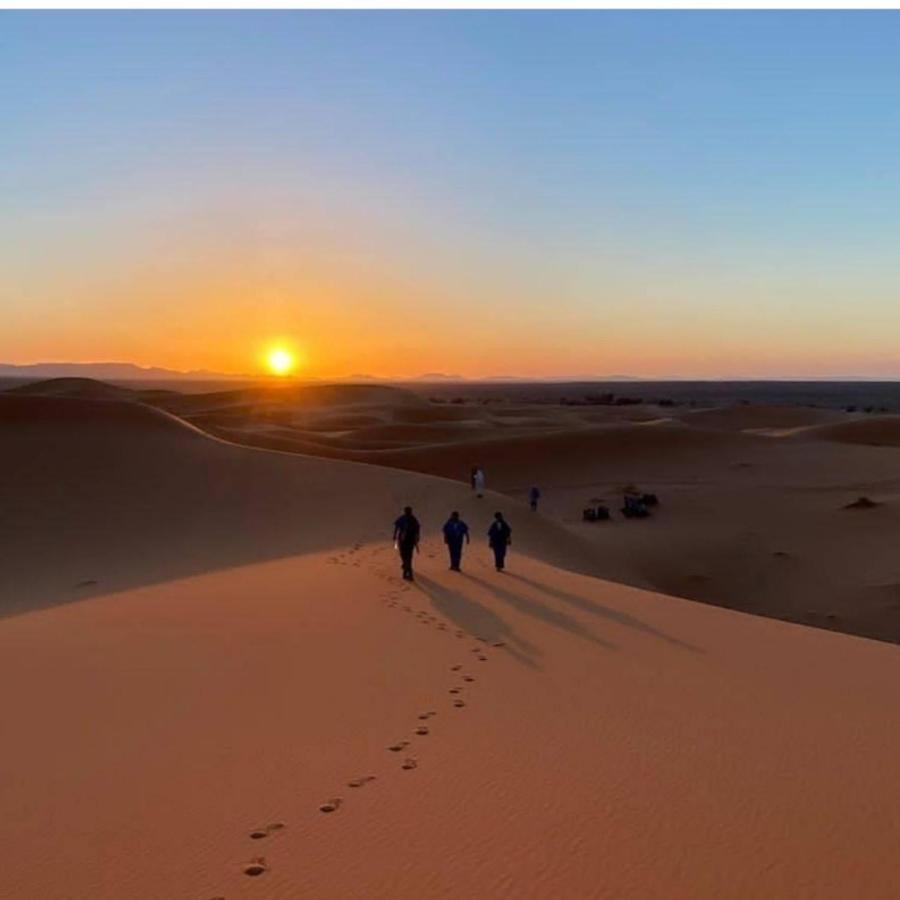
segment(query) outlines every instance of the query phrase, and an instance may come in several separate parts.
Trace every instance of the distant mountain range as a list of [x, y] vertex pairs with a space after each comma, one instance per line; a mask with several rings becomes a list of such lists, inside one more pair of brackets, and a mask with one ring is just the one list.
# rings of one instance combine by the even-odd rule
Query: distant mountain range
[[195, 370], [186, 372], [157, 367], [142, 367], [129, 363], [107, 362], [105, 363], [41, 363], [25, 365], [0, 364], [0, 376], [26, 378], [53, 378], [76, 377], [115, 381], [128, 380], [237, 380], [245, 381], [252, 376], [242, 375], [232, 375], [204, 370]]
[[[39, 379], [77, 377], [108, 381], [216, 381], [239, 381], [258, 380], [268, 377], [264, 375], [228, 374], [206, 370], [179, 371], [160, 367], [143, 367], [131, 363], [115, 362], [81, 363], [49, 362], [24, 365], [0, 364], [0, 377]], [[446, 383], [463, 382], [535, 382], [637, 381], [642, 379], [625, 375], [575, 375], [540, 378], [519, 376], [495, 376], [483, 378], [470, 378], [454, 373], [429, 372], [418, 376], [399, 379], [363, 373], [355, 373], [348, 376], [328, 379], [307, 378], [299, 379], [304, 381], [361, 382], [390, 383], [395, 382]]]

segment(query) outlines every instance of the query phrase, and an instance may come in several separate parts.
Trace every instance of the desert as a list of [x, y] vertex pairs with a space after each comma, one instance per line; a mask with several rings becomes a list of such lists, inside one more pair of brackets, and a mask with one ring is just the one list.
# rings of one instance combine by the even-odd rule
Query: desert
[[900, 16], [897, 9], [746, 8], [644, 8], [647, 3], [465, 4], [319, 2], [99, 4], [26, 0], [0, 12], [0, 847], [0, 900], [896, 900], [900, 838], [900, 364], [898, 119]]
[[[892, 690], [899, 672], [886, 524], [893, 522], [892, 446], [869, 447], [830, 438], [834, 415], [755, 411], [716, 412], [715, 426], [679, 421], [565, 423], [557, 410], [516, 410], [516, 417], [478, 415], [479, 429], [405, 390], [344, 388], [233, 400], [167, 397], [160, 409], [115, 390], [57, 383], [0, 393], [4, 489], [2, 662], [6, 736], [6, 896], [51, 897], [608, 897], [893, 897], [896, 788], [889, 776], [900, 725]], [[367, 432], [374, 420], [464, 423], [450, 440], [403, 430], [403, 448], [327, 447], [320, 457], [283, 448], [246, 408], [268, 421], [327, 419]], [[580, 499], [629, 479], [655, 488], [662, 504], [649, 520], [590, 524], [576, 521]], [[401, 582], [389, 524], [407, 502], [424, 523], [415, 583]], [[459, 509], [474, 533], [459, 574], [448, 572], [439, 529], [450, 508]], [[494, 573], [483, 537], [495, 506], [505, 510], [514, 534], [508, 574]], [[479, 501], [464, 480], [471, 458], [484, 465], [491, 490]], [[827, 563], [837, 549], [860, 564], [837, 586]], [[521, 492], [538, 473], [544, 494], [537, 514], [528, 509]], [[760, 536], [735, 558], [732, 534], [757, 528]], [[840, 508], [863, 491], [881, 504], [869, 511]], [[787, 424], [803, 431], [774, 437], [744, 431]], [[226, 427], [195, 424], [212, 409]], [[539, 427], [494, 420], [541, 418]]]

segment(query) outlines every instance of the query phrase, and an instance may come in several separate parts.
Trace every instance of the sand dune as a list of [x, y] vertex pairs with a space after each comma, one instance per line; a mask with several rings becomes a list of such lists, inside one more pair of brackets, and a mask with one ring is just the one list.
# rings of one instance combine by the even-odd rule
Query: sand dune
[[275, 385], [264, 387], [200, 394], [181, 394], [170, 398], [166, 408], [181, 415], [205, 411], [222, 410], [232, 408], [246, 411], [277, 408], [288, 409], [294, 408], [305, 409], [365, 406], [389, 404], [393, 406], [406, 405], [425, 405], [426, 401], [413, 392], [403, 388], [374, 385], [340, 384], [307, 385]]
[[472, 465], [480, 465], [490, 472], [491, 486], [501, 491], [524, 489], [531, 483], [556, 484], [559, 473], [564, 473], [565, 483], [592, 481], [599, 467], [626, 463], [630, 470], [658, 464], [666, 468], [684, 457], [710, 459], [715, 463], [729, 457], [739, 459], [752, 454], [763, 438], [687, 428], [677, 423], [569, 427], [558, 424], [544, 428], [509, 428], [491, 433], [486, 428], [425, 426], [373, 426], [329, 436], [297, 428], [275, 432], [243, 421], [236, 423], [215, 422], [203, 417], [191, 417], [191, 421], [221, 437], [256, 446], [357, 461], [427, 473], [462, 481], [467, 480]]
[[[897, 647], [736, 613], [604, 582], [553, 566], [603, 565], [561, 525], [494, 494], [483, 506], [460, 484], [426, 475], [242, 448], [211, 439], [158, 412], [131, 404], [0, 397], [0, 470], [7, 509], [1, 538], [0, 696], [8, 723], [3, 754], [10, 777], [1, 783], [5, 895], [70, 900], [117, 898], [531, 898], [894, 898], [898, 787], [893, 774], [900, 730], [894, 687], [900, 673]], [[434, 530], [451, 502], [481, 531], [494, 504], [503, 502], [516, 529], [510, 573], [494, 574], [480, 540], [468, 550], [464, 575], [449, 574]], [[415, 586], [402, 584], [384, 526], [407, 497], [419, 507], [427, 529]], [[836, 513], [867, 529], [892, 506]], [[898, 605], [896, 578], [872, 586], [880, 602]], [[737, 445], [779, 449], [786, 443], [736, 436]], [[679, 450], [686, 466], [697, 446], [659, 432]], [[618, 436], [624, 465], [632, 437]], [[812, 443], [828, 454], [848, 448]]]
[[[523, 404], [511, 404], [515, 417], [498, 415], [502, 405], [467, 407], [480, 424], [476, 429], [462, 421], [416, 426], [397, 424], [391, 406], [379, 407], [380, 423], [327, 434], [294, 426], [278, 428], [242, 418], [223, 425], [198, 424], [234, 441], [299, 453], [378, 464], [465, 481], [473, 464], [484, 466], [490, 487], [521, 499], [532, 482], [544, 490], [541, 514], [595, 547], [592, 567], [582, 570], [631, 585], [801, 623], [900, 642], [900, 616], [873, 586], [895, 581], [892, 529], [899, 526], [900, 464], [893, 449], [842, 444], [841, 434], [858, 435], [857, 443], [889, 442], [892, 417], [858, 419], [843, 412], [816, 409], [740, 406], [730, 410], [678, 411], [678, 418], [637, 424], [620, 422], [621, 408], [531, 406], [533, 425]], [[649, 522], [591, 525], [581, 522], [581, 510], [598, 497], [617, 511], [625, 484], [635, 484], [662, 497], [662, 505]], [[849, 519], [844, 506], [868, 495], [879, 505]], [[436, 407], [410, 407], [423, 420]], [[597, 419], [610, 412], [606, 424], [587, 424], [584, 415]]]
[[769, 406], [740, 405], [687, 412], [681, 418], [686, 424], [695, 425], [705, 428], [741, 431], [750, 431], [760, 429], [792, 429], [841, 422], [848, 418], [840, 411], [797, 406]]
[[[874, 586], [894, 583], [892, 536], [900, 495], [900, 467], [892, 447], [865, 447], [859, 442], [888, 443], [894, 417], [859, 418], [826, 409], [740, 406], [731, 410], [675, 411], [684, 421], [621, 422], [630, 407], [434, 403], [393, 387], [339, 385], [333, 389], [256, 389], [259, 407], [247, 406], [248, 391], [215, 394], [183, 400], [197, 409], [179, 415], [203, 430], [232, 442], [327, 459], [367, 463], [439, 476], [459, 483], [449, 505], [467, 503], [466, 483], [472, 464], [486, 468], [489, 486], [521, 501], [532, 482], [543, 487], [542, 517], [560, 527], [560, 545], [580, 546], [578, 570], [633, 585], [750, 612], [900, 642], [900, 617]], [[592, 525], [581, 522], [581, 509], [600, 497], [616, 512], [625, 484], [636, 484], [661, 496], [662, 504], [650, 522]], [[272, 515], [274, 556], [290, 550], [293, 531], [306, 501], [292, 495]], [[213, 527], [233, 534], [211, 543], [222, 559], [253, 560], [241, 543], [237, 512], [224, 511]], [[864, 495], [878, 504], [853, 518], [843, 509]], [[211, 502], [192, 485], [211, 481], [189, 476], [184, 491], [206, 506]], [[231, 471], [211, 477], [213, 483], [235, 480]], [[271, 485], [269, 503], [277, 508], [279, 487]], [[770, 434], [792, 432], [792, 439], [763, 436], [764, 425]], [[259, 513], [253, 525], [268, 533]], [[808, 424], [838, 418], [837, 425]], [[389, 519], [389, 502], [378, 513]], [[858, 436], [847, 444], [842, 435]]]
[[134, 399], [136, 392], [92, 379], [76, 377], [62, 377], [29, 383], [7, 389], [6, 393], [17, 396], [52, 396], [94, 400], [119, 399]]
[[[496, 505], [514, 509], [518, 502], [494, 494], [489, 506], [478, 504], [464, 485], [388, 469], [373, 480], [369, 467], [258, 451], [218, 442], [164, 412], [138, 404], [0, 395], [0, 459], [7, 510], [0, 526], [0, 541], [9, 559], [0, 569], [0, 613], [42, 605], [50, 597], [73, 599], [220, 568], [348, 544], [379, 534], [389, 537], [392, 522], [405, 502], [412, 503], [431, 524], [443, 523], [451, 509], [460, 508], [483, 534]], [[519, 534], [523, 547], [585, 570], [594, 565], [589, 548], [558, 526], [548, 543], [547, 524], [525, 520]]]
[[806, 430], [800, 436], [805, 438], [840, 443], [900, 447], [900, 416], [892, 415], [881, 415], [854, 421], [847, 421]]
[[483, 422], [470, 420], [465, 422], [413, 424], [409, 423], [381, 423], [360, 427], [334, 440], [350, 449], [389, 448], [395, 446], [404, 446], [424, 444], [470, 442], [488, 427]]

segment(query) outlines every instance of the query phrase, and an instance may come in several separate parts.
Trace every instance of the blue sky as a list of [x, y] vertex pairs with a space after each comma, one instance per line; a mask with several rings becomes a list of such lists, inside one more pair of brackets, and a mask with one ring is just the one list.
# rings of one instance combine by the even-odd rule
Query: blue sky
[[626, 371], [650, 375], [900, 374], [893, 341], [899, 325], [897, 239], [900, 228], [900, 20], [895, 12], [598, 12], [53, 12], [0, 14], [0, 237], [0, 359], [10, 360], [122, 358], [150, 364], [244, 370], [260, 345], [277, 336], [296, 343], [322, 375], [369, 369], [400, 375], [433, 368], [474, 374]]

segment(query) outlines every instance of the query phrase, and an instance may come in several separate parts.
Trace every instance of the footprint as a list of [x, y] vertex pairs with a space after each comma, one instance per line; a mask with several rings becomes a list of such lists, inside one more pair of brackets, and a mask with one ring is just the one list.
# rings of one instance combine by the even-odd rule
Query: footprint
[[453, 688], [449, 690], [449, 693], [454, 694], [458, 694], [462, 691], [461, 690], [460, 688]]
[[426, 720], [436, 715], [436, 711], [429, 711], [424, 713], [419, 714], [418, 717], [421, 720]]
[[429, 735], [429, 729], [424, 726], [420, 726], [416, 728], [415, 734], [420, 735]]
[[455, 665], [451, 667], [451, 671], [458, 671], [462, 669], [462, 665]]
[[476, 658], [480, 661], [487, 661], [487, 657], [483, 655], [480, 655]]
[[461, 708], [465, 706], [465, 705], [464, 701], [460, 699], [455, 699], [453, 705], [458, 708]]
[[267, 837], [281, 830], [285, 827], [283, 823], [272, 823], [262, 828], [256, 829], [250, 833], [250, 839], [259, 840]]
[[364, 786], [372, 781], [376, 780], [376, 776], [370, 775], [355, 778], [348, 782], [348, 787], [357, 788]]
[[267, 871], [268, 867], [264, 857], [255, 857], [244, 867], [243, 871], [247, 876], [256, 877], [262, 875]]
[[399, 752], [403, 750], [409, 746], [409, 741], [404, 740], [404, 741], [397, 742], [389, 746], [388, 749], [393, 752]]
[[410, 758], [404, 760], [401, 768], [405, 770], [412, 770], [417, 768], [417, 760]]
[[319, 810], [324, 813], [330, 813], [335, 811], [340, 807], [342, 802], [341, 798], [334, 798], [320, 805]]
[[463, 675], [463, 680], [467, 682], [474, 682], [475, 680], [474, 676], [468, 675]]

